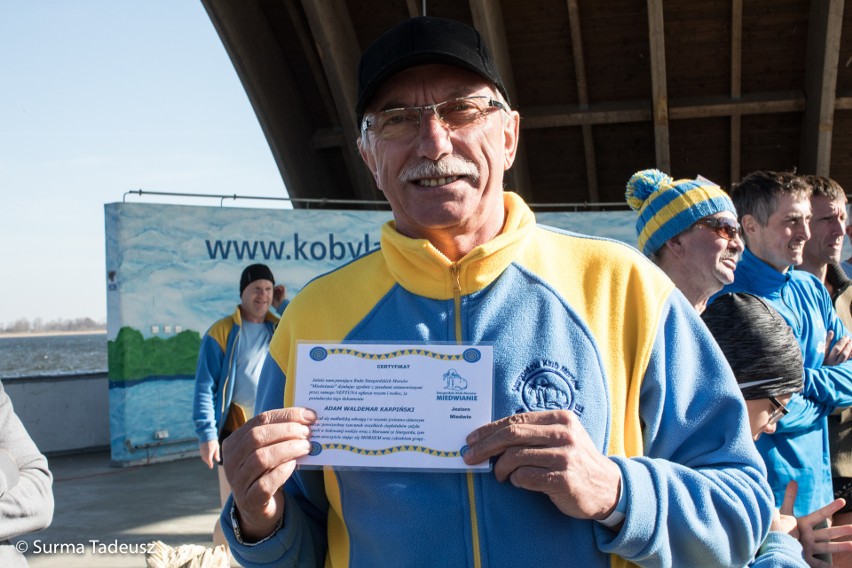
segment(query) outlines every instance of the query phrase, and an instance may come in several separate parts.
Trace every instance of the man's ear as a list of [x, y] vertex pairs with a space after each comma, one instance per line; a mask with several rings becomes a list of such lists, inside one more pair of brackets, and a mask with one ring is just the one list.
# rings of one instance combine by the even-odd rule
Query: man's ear
[[684, 255], [685, 249], [683, 242], [681, 238], [682, 233], [671, 238], [665, 242], [663, 246], [674, 255], [679, 258]]
[[516, 111], [508, 111], [509, 116], [504, 119], [503, 131], [504, 137], [504, 171], [510, 169], [514, 162], [518, 146], [519, 134], [520, 114]]
[[845, 232], [848, 238], [852, 241], [852, 225], [847, 225], [845, 229]]
[[740, 222], [743, 234], [746, 235], [750, 235], [754, 234], [757, 230], [759, 226], [757, 220], [753, 215], [749, 214], [744, 214]]
[[376, 162], [373, 148], [370, 146], [369, 142], [365, 141], [364, 136], [359, 136], [356, 142], [361, 157], [373, 176], [379, 190], [383, 190], [380, 184]]

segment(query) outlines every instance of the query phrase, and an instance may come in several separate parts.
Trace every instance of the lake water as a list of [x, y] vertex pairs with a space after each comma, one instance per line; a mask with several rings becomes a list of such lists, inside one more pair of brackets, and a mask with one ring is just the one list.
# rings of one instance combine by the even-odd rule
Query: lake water
[[97, 372], [105, 372], [107, 368], [107, 340], [105, 332], [96, 334], [66, 334], [43, 336], [33, 336], [11, 337], [0, 335], [0, 378]]

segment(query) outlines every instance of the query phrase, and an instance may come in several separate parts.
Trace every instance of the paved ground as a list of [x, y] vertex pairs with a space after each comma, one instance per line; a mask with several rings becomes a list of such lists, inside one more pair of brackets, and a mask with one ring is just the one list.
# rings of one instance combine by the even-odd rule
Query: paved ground
[[[19, 547], [26, 546], [28, 562], [32, 568], [144, 568], [146, 564], [143, 545], [159, 539], [172, 547], [190, 543], [212, 548], [212, 529], [219, 512], [218, 486], [215, 473], [211, 471], [197, 458], [126, 468], [110, 467], [108, 452], [52, 457], [49, 461], [54, 477], [55, 514], [52, 525], [48, 529], [19, 539]], [[113, 552], [120, 546], [124, 551]]]

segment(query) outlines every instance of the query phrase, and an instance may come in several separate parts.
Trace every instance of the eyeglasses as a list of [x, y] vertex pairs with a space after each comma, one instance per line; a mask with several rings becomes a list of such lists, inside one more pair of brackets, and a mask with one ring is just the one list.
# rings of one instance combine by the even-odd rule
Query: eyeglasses
[[718, 236], [729, 241], [734, 240], [741, 232], [741, 227], [737, 222], [727, 218], [721, 217], [723, 218], [706, 218], [700, 219], [694, 224], [705, 226], [713, 230], [716, 234]]
[[775, 397], [768, 397], [770, 401], [776, 409], [771, 413], [767, 423], [767, 425], [771, 425], [775, 424], [779, 421], [785, 416], [789, 413], [789, 409], [784, 405], [778, 401]]
[[380, 139], [384, 140], [404, 138], [413, 138], [417, 133], [422, 120], [423, 111], [432, 110], [443, 125], [451, 130], [459, 129], [479, 122], [492, 109], [507, 110], [506, 105], [485, 95], [472, 96], [456, 98], [430, 105], [415, 107], [403, 107], [390, 109], [368, 114], [364, 117], [361, 128], [362, 132], [372, 131]]

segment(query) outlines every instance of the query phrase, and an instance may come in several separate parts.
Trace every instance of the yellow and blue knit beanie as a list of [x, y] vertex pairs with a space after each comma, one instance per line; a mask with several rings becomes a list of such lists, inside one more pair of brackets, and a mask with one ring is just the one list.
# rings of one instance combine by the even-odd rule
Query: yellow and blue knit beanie
[[627, 183], [626, 200], [629, 206], [639, 214], [636, 226], [638, 238], [638, 248], [647, 256], [652, 256], [670, 239], [683, 232], [700, 219], [726, 210], [736, 216], [736, 210], [729, 196], [720, 187], [702, 178], [697, 180], [684, 179], [675, 181], [671, 177], [656, 169], [649, 169], [635, 173]]

